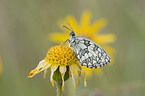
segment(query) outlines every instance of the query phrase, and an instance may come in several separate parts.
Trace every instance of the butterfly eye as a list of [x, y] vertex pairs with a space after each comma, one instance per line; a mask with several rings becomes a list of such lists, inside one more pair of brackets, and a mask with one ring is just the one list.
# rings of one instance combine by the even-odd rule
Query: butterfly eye
[[77, 35], [72, 31], [70, 34], [70, 37], [75, 36]]

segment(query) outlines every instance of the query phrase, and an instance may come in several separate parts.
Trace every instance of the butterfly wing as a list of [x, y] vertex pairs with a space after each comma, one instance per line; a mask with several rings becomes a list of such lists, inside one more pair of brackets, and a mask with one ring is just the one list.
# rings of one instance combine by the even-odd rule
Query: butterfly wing
[[86, 67], [89, 68], [97, 68], [107, 65], [109, 62], [110, 64], [111, 59], [109, 55], [108, 55], [106, 51], [97, 44], [90, 40], [84, 37], [80, 37], [78, 36], [70, 43], [73, 45], [72, 48], [74, 51], [77, 57], [77, 58], [81, 64], [81, 65]]

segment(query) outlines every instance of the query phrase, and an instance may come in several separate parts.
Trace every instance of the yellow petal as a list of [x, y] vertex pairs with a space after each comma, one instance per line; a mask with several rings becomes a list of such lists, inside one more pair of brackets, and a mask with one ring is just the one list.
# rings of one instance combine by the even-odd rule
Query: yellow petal
[[64, 76], [67, 69], [66, 66], [61, 66], [60, 65], [59, 70], [62, 76], [62, 91], [65, 92], [64, 87]]
[[105, 34], [107, 35], [104, 34], [102, 35], [97, 35], [95, 36], [97, 41], [98, 41], [102, 44], [111, 43], [115, 42], [116, 38], [117, 37], [113, 34]]
[[90, 30], [90, 34], [94, 34], [96, 32], [101, 31], [99, 30], [106, 26], [107, 22], [107, 20], [103, 18], [101, 19], [100, 20], [95, 22], [91, 27]]
[[70, 66], [69, 66], [72, 78], [74, 87], [74, 93], [76, 89], [76, 88], [74, 76], [72, 67]]
[[67, 22], [68, 22], [75, 32], [77, 32], [78, 28], [77, 29], [78, 25], [78, 24], [76, 20], [73, 16], [67, 16], [66, 18]]
[[58, 65], [53, 65], [51, 68], [51, 75], [50, 80], [52, 84], [53, 87], [54, 85], [53, 75], [54, 73], [58, 67]]
[[56, 42], [65, 42], [69, 37], [69, 35], [68, 34], [60, 33], [53, 33], [49, 35], [49, 40]]
[[90, 24], [89, 25], [90, 21], [91, 13], [89, 11], [85, 11], [82, 16], [81, 19], [81, 28], [88, 28]]

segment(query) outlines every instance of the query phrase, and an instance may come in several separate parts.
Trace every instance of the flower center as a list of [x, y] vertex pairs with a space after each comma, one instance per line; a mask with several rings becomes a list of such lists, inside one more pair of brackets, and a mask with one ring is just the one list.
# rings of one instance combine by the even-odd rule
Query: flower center
[[63, 66], [69, 66], [73, 64], [77, 64], [78, 62], [76, 56], [73, 51], [72, 48], [64, 46], [55, 46], [51, 48], [48, 52], [45, 59], [47, 62], [53, 65], [56, 64], [59, 66], [61, 65], [61, 66], [65, 65]]

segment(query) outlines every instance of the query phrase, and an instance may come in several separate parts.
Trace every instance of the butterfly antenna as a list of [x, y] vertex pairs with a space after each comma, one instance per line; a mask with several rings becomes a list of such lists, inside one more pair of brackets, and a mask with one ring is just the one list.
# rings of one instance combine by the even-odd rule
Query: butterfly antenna
[[62, 26], [71, 31], [73, 31], [68, 28], [69, 27], [64, 26]]
[[73, 30], [69, 23], [66, 21], [66, 22], [69, 26], [71, 29], [71, 30], [67, 27], [66, 26], [62, 26], [64, 27], [68, 29], [68, 30], [73, 31]]
[[72, 30], [73, 32], [73, 30], [69, 23], [66, 21], [69, 26]]

